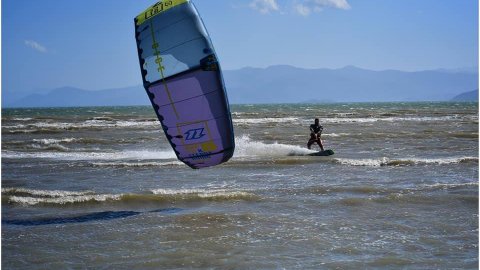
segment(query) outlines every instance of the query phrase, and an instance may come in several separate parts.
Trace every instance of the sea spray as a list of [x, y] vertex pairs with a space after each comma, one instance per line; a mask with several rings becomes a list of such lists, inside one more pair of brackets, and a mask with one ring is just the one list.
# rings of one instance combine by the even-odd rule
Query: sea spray
[[291, 145], [276, 143], [269, 144], [259, 141], [251, 140], [249, 135], [243, 135], [242, 137], [236, 138], [236, 142], [237, 148], [235, 152], [234, 158], [237, 157], [276, 157], [282, 156], [303, 155], [315, 152], [299, 146]]

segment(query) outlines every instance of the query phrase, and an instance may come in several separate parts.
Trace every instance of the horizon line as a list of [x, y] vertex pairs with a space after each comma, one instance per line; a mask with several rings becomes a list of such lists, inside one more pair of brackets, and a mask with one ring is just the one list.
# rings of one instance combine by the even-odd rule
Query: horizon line
[[440, 71], [458, 73], [475, 73], [471, 71], [474, 70], [479, 74], [479, 66], [473, 66], [451, 67], [444, 67], [430, 68], [414, 70], [405, 70], [393, 68], [376, 69], [368, 68], [363, 67], [351, 64], [338, 67], [301, 67], [289, 64], [274, 64], [270, 65], [261, 67], [247, 66], [236, 68], [222, 69], [225, 71], [235, 71], [243, 69], [265, 69], [282, 66], [308, 70], [318, 70], [322, 69], [333, 70], [339, 70], [349, 68], [353, 68], [371, 71], [381, 72], [382, 71], [389, 71], [410, 72], [414, 72], [435, 71]]

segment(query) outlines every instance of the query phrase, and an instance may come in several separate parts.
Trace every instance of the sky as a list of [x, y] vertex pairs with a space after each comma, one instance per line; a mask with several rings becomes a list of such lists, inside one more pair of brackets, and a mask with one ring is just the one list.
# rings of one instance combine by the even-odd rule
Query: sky
[[[305, 68], [339, 68], [349, 65], [375, 70], [393, 69], [407, 71], [414, 71], [443, 68], [452, 69], [478, 66], [478, 1], [474, 0], [210, 0], [193, 0], [209, 32], [223, 69], [230, 70], [246, 67], [265, 67], [282, 64]], [[152, 0], [2, 0], [2, 91], [24, 91], [52, 89], [65, 86], [71, 86], [89, 90], [94, 90], [138, 85], [142, 83], [135, 42], [133, 18], [156, 1]]]

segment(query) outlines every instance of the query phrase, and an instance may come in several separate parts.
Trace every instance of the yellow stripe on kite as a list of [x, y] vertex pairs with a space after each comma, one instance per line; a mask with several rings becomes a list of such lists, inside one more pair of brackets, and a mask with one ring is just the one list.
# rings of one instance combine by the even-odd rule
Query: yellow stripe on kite
[[171, 8], [184, 3], [188, 2], [188, 0], [166, 0], [158, 2], [157, 3], [146, 9], [146, 10], [136, 17], [136, 24], [139, 25], [143, 23], [147, 20]]

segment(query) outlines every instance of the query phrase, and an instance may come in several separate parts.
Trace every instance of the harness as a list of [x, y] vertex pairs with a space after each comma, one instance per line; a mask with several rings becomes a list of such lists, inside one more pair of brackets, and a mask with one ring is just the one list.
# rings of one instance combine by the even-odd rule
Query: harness
[[310, 130], [315, 133], [321, 133], [323, 130], [323, 126], [319, 125], [312, 124], [311, 126], [310, 124]]

